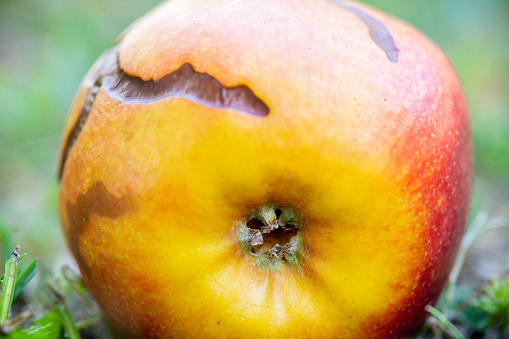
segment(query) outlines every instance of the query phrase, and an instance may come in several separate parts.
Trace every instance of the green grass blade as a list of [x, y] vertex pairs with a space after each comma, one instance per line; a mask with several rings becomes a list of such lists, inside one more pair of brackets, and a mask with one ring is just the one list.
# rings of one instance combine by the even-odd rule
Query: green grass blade
[[9, 317], [10, 312], [14, 294], [18, 269], [21, 256], [19, 252], [19, 246], [16, 246], [12, 252], [10, 258], [6, 261], [5, 266], [5, 270], [4, 277], [2, 280], [2, 293], [0, 299], [0, 326], [6, 323]]
[[34, 258], [31, 263], [18, 275], [13, 297], [13, 300], [15, 300], [26, 286], [36, 274], [38, 268], [37, 263], [37, 258]]
[[62, 305], [57, 306], [57, 307], [59, 311], [62, 318], [62, 322], [64, 329], [67, 334], [69, 339], [80, 339], [80, 337], [79, 332], [73, 319], [68, 308]]
[[1, 338], [8, 339], [20, 339], [31, 338], [58, 339], [62, 338], [61, 332], [62, 326], [62, 319], [60, 313], [57, 309], [53, 309], [52, 311], [33, 321], [34, 326], [27, 329], [18, 328], [11, 332], [9, 334]]
[[430, 305], [427, 305], [425, 309], [436, 318], [438, 319], [440, 323], [444, 325], [451, 333], [454, 337], [456, 339], [465, 339], [465, 338], [461, 333], [447, 318], [444, 314], [443, 314], [437, 309]]

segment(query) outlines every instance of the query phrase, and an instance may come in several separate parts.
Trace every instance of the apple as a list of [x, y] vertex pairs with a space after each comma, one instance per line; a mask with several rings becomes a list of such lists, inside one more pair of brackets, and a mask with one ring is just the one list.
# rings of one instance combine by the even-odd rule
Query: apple
[[85, 79], [70, 110], [64, 134], [60, 170], [59, 214], [67, 242], [80, 268], [85, 283], [121, 337], [284, 338], [397, 338], [415, 335], [426, 319], [425, 305], [435, 303], [448, 276], [464, 230], [470, 197], [472, 167], [469, 122], [462, 88], [448, 59], [430, 40], [409, 25], [360, 3], [341, 1], [293, 0], [174, 0], [162, 4], [129, 28], [113, 48], [100, 57]]

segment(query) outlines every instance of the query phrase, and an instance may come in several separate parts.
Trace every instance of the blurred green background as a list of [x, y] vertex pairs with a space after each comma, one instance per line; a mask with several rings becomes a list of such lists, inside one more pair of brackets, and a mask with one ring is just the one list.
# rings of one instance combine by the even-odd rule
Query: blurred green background
[[[29, 258], [37, 256], [42, 270], [56, 271], [65, 262], [71, 262], [63, 241], [56, 211], [57, 192], [56, 167], [61, 134], [67, 111], [82, 78], [98, 56], [113, 44], [117, 36], [131, 23], [159, 2], [154, 0], [135, 1], [105, 0], [0, 0], [0, 226], [4, 237], [10, 236], [27, 252]], [[455, 66], [463, 83], [470, 108], [476, 160], [476, 181], [475, 210], [483, 209], [496, 216], [509, 216], [509, 0], [371, 0], [366, 2], [411, 23], [430, 37], [444, 50]], [[508, 233], [503, 230], [478, 244], [470, 259], [470, 279], [485, 279], [490, 275], [508, 269], [509, 260]]]

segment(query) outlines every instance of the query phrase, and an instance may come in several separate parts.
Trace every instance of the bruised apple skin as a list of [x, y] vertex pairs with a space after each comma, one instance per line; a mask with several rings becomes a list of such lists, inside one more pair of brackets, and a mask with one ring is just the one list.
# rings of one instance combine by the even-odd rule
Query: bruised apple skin
[[70, 110], [61, 150], [59, 207], [61, 222], [69, 247], [77, 261], [86, 284], [120, 337], [165, 338], [401, 338], [413, 336], [426, 320], [425, 306], [436, 302], [450, 270], [464, 230], [471, 188], [471, 144], [466, 104], [459, 81], [449, 61], [431, 41], [409, 25], [360, 3], [339, 1], [297, 0], [175, 0], [163, 4], [128, 28], [114, 47], [101, 56], [85, 79]]

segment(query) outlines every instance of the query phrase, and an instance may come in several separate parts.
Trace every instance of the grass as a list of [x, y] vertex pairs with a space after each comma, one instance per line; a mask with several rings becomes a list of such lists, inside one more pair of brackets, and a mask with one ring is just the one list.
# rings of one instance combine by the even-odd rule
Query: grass
[[506, 218], [498, 217], [489, 218], [486, 212], [482, 211], [477, 214], [468, 227], [463, 239], [447, 284], [436, 306], [428, 305], [425, 309], [431, 314], [421, 334], [421, 338], [427, 338], [447, 336], [453, 338], [484, 338], [496, 332], [499, 338], [504, 338], [504, 335], [509, 335], [509, 276], [501, 272], [499, 276], [494, 276], [490, 281], [477, 284], [458, 285], [458, 280], [469, 251], [485, 232], [501, 227], [509, 227], [509, 222]]
[[[24, 338], [32, 336], [58, 339], [62, 338], [77, 339], [89, 336], [95, 338], [107, 338], [112, 337], [103, 319], [97, 306], [82, 283], [80, 276], [65, 265], [62, 269], [58, 278], [44, 277], [37, 289], [38, 297], [28, 304], [22, 298], [18, 299], [23, 289], [35, 275], [37, 271], [37, 260], [33, 260], [19, 275], [18, 270], [21, 260], [25, 255], [20, 254], [18, 245], [13, 250], [11, 255], [5, 263], [5, 267], [0, 300], [0, 336], [10, 339], [19, 338]], [[18, 311], [11, 315], [11, 309], [15, 309]]]

